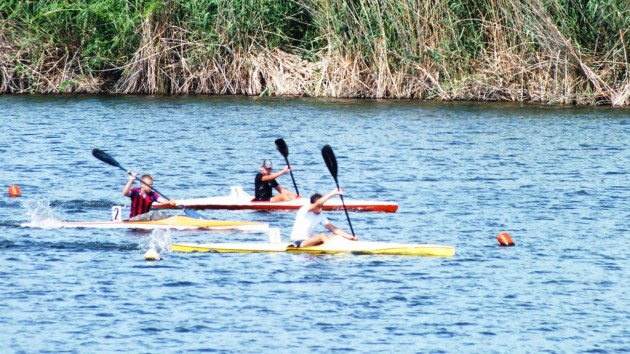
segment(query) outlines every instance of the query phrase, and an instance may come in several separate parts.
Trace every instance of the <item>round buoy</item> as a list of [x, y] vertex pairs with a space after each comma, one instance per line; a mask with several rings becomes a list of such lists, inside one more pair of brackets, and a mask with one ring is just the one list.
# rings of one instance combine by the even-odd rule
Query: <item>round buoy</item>
[[144, 255], [145, 260], [150, 261], [158, 261], [162, 259], [158, 252], [151, 248], [146, 251]]
[[510, 236], [507, 232], [502, 232], [498, 234], [497, 239], [498, 241], [501, 246], [514, 246], [515, 244]]
[[19, 186], [17, 185], [11, 185], [8, 190], [9, 192], [9, 196], [12, 197], [17, 197], [21, 195], [21, 191]]

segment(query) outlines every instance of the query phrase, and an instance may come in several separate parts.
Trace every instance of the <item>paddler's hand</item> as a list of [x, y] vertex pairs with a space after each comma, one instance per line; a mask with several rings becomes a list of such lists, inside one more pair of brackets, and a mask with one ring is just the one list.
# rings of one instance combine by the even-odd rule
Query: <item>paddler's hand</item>
[[359, 240], [357, 236], [354, 236], [340, 229], [337, 229], [335, 233], [336, 234], [345, 238], [349, 240], [355, 241]]
[[135, 181], [137, 174], [134, 172], [129, 172], [130, 177], [129, 180], [133, 182], [134, 181]]
[[283, 174], [284, 174], [291, 171], [291, 168], [288, 166], [287, 166], [281, 171], [282, 173]]

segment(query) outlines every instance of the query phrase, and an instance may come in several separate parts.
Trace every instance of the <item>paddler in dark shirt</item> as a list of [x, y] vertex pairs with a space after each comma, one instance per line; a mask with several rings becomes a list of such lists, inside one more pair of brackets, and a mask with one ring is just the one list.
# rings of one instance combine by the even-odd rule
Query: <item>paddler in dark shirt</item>
[[[255, 200], [260, 201], [267, 201], [276, 202], [293, 200], [299, 198], [296, 194], [279, 185], [276, 179], [291, 170], [289, 166], [287, 166], [279, 172], [272, 173], [272, 165], [271, 160], [264, 159], [260, 167], [260, 171], [255, 178]], [[280, 194], [273, 196], [273, 189], [276, 189]]]
[[140, 188], [131, 188], [132, 185], [136, 178], [136, 173], [132, 172], [131, 171], [129, 180], [123, 188], [122, 194], [131, 198], [131, 203], [130, 220], [157, 220], [166, 218], [167, 215], [158, 211], [150, 211], [153, 202], [157, 201], [163, 204], [167, 204], [176, 205], [175, 200], [169, 200], [160, 196], [150, 188], [153, 186], [153, 179], [151, 175], [145, 175], [141, 176], [142, 182]]

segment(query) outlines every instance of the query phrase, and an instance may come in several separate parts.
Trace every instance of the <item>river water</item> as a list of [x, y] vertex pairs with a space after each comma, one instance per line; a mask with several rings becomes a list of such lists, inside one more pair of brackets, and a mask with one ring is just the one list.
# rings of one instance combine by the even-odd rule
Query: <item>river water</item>
[[[288, 99], [228, 97], [0, 96], [0, 155], [2, 159], [0, 210], [0, 351], [4, 353], [110, 353], [199, 352], [222, 353], [386, 353], [609, 353], [630, 351], [630, 247], [627, 240], [630, 227], [630, 111], [622, 109], [396, 101]], [[265, 233], [156, 231], [143, 233], [121, 230], [38, 228], [21, 227], [22, 222], [51, 220], [78, 221], [109, 220], [112, 205], [130, 206], [120, 192], [127, 178], [123, 172], [92, 157], [93, 147], [107, 151], [127, 169], [154, 175], [156, 188], [172, 199], [228, 195], [231, 185], [240, 185], [252, 194], [254, 176], [263, 157], [272, 159], [277, 170], [285, 165], [273, 142], [284, 137], [298, 187], [304, 196], [336, 187], [321, 157], [321, 146], [331, 144], [338, 158], [339, 180], [347, 198], [398, 201], [398, 213], [349, 213], [356, 234], [364, 240], [455, 245], [457, 256], [445, 259], [390, 256], [263, 254], [189, 254], [168, 252], [169, 242], [266, 241]], [[200, 211], [210, 219], [267, 221], [288, 239], [295, 212]], [[149, 247], [158, 247], [165, 260], [147, 263], [142, 256]], [[496, 234], [509, 231], [517, 246], [499, 248]], [[348, 230], [344, 212], [328, 212], [331, 222]], [[8, 185], [19, 184], [23, 196], [9, 199]], [[291, 178], [285, 174], [278, 182], [292, 188]]]

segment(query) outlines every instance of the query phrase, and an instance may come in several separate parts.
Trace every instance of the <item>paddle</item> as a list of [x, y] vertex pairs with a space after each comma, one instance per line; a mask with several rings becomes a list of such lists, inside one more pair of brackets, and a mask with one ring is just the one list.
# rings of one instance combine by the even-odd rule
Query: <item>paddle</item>
[[[338, 189], [340, 189], [337, 176], [338, 168], [336, 158], [331, 146], [326, 144], [322, 149], [322, 155], [327, 167], [331, 174], [335, 182]], [[355, 235], [349, 216], [344, 200], [343, 195], [340, 195], [343, 207], [353, 236]]]
[[[288, 147], [284, 140], [281, 138], [275, 140], [275, 144], [276, 144], [278, 150], [285, 159], [286, 162], [288, 167], [290, 168], [290, 165], [288, 159], [288, 153], [289, 155]], [[297, 195], [299, 196], [299, 192], [292, 172], [291, 170], [290, 173], [294, 186]]]
[[[128, 174], [131, 174], [131, 171], [126, 169], [119, 164], [114, 158], [105, 152], [96, 148], [92, 150], [93, 156], [102, 161], [108, 164], [119, 168], [124, 171]], [[178, 205], [177, 207], [183, 210], [187, 216], [200, 219], [204, 218], [202, 215], [195, 211], [186, 209], [183, 207]], [[146, 185], [152, 190], [160, 195], [166, 199], [170, 199], [153, 187], [149, 185], [136, 176], [135, 179], [141, 183]]]

